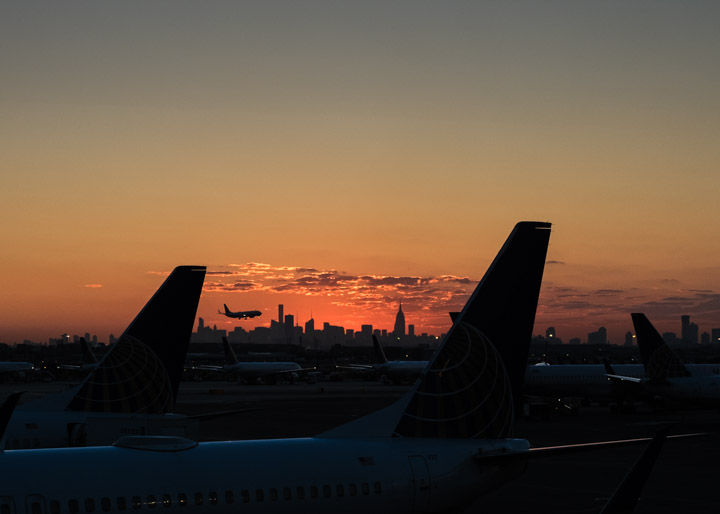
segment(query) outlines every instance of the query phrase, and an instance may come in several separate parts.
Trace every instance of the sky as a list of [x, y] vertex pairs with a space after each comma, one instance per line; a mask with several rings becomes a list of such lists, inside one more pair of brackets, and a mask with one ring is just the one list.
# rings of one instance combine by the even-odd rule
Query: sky
[[0, 238], [0, 342], [46, 341], [63, 333], [119, 334], [176, 265], [206, 265], [209, 271], [198, 311], [207, 324], [229, 329], [239, 324], [216, 314], [224, 302], [233, 310], [260, 309], [264, 315], [241, 326], [268, 326], [280, 302], [302, 325], [308, 318], [356, 329], [365, 323], [391, 330], [399, 302], [416, 331], [439, 334], [449, 328], [448, 311], [460, 308], [518, 220], [550, 221], [553, 228], [534, 334], [553, 326], [565, 341], [606, 326], [611, 342], [620, 343], [632, 327], [629, 312], [644, 311], [660, 331], [680, 332], [680, 316], [687, 313], [703, 332], [720, 326], [720, 30], [720, 3], [714, 1], [494, 2], [446, 1], [204, 1], [42, 2], [23, 0], [0, 3]]

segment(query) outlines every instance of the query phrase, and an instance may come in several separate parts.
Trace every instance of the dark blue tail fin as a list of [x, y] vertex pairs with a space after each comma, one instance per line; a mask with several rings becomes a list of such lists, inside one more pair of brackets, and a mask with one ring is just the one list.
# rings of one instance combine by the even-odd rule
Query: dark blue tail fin
[[176, 397], [203, 284], [206, 268], [201, 266], [178, 266], [169, 276], [101, 361], [100, 365], [89, 375], [66, 409], [76, 411], [142, 413], [159, 413], [172, 412]]
[[521, 398], [530, 344], [550, 234], [550, 223], [522, 222], [517, 224], [450, 330], [420, 382], [414, 395], [395, 431], [396, 435], [423, 437], [470, 437], [499, 438], [512, 436], [514, 421], [514, 403]]
[[512, 436], [514, 421], [514, 402], [521, 397], [530, 344], [550, 233], [550, 223], [522, 222], [517, 224], [436, 352], [425, 371], [408, 394], [392, 406], [320, 435], [327, 437], [380, 437], [390, 435], [405, 437], [471, 438], [503, 438]]
[[381, 364], [388, 362], [388, 360], [385, 354], [383, 349], [375, 335], [372, 336], [375, 356], [375, 363]]
[[225, 364], [236, 364], [239, 362], [234, 351], [227, 338], [228, 337], [222, 337], [223, 345], [225, 356]]
[[645, 375], [647, 379], [662, 380], [672, 377], [692, 376], [692, 375], [667, 345], [655, 328], [643, 313], [632, 313], [631, 315], [643, 364], [645, 368]]

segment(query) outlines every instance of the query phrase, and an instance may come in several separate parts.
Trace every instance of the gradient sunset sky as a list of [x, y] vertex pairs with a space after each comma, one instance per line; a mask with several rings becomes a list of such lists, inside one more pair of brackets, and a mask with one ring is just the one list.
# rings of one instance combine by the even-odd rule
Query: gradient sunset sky
[[618, 344], [632, 327], [629, 312], [644, 311], [659, 330], [680, 332], [680, 315], [688, 313], [703, 333], [720, 324], [720, 3], [715, 1], [490, 2], [368, 1], [39, 2], [25, 0], [0, 3], [0, 167], [0, 342], [44, 341], [64, 333], [120, 334], [174, 266], [184, 264], [209, 266], [198, 314], [210, 325], [231, 329], [236, 325], [215, 313], [225, 303], [234, 310], [261, 309], [264, 315], [241, 326], [269, 325], [280, 303], [303, 324], [309, 318], [358, 330], [363, 322], [391, 330], [398, 302], [418, 332], [441, 333], [449, 328], [448, 311], [459, 309], [518, 220], [551, 221], [554, 226], [534, 333], [554, 325], [564, 341], [607, 326], [610, 340]]

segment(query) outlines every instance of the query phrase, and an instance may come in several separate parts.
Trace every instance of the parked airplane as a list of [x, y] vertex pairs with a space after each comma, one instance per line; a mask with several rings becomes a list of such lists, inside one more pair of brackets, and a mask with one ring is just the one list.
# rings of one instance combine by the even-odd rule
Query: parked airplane
[[98, 367], [100, 363], [91, 347], [84, 337], [80, 337], [79, 340], [82, 352], [82, 361], [80, 365], [64, 364], [59, 364], [57, 369], [67, 370], [90, 371]]
[[642, 389], [650, 396], [671, 402], [681, 402], [685, 405], [692, 404], [706, 404], [714, 406], [720, 406], [720, 376], [707, 374], [703, 375], [694, 373], [695, 368], [682, 363], [672, 351], [655, 328], [643, 313], [631, 313], [643, 364], [645, 368], [645, 377], [640, 379], [625, 376], [618, 370], [608, 376], [614, 380], [631, 382], [643, 385]]
[[344, 368], [352, 370], [375, 372], [381, 376], [381, 380], [394, 382], [399, 381], [414, 381], [425, 369], [430, 361], [422, 361], [388, 360], [381, 345], [375, 335], [372, 336], [375, 358], [374, 364], [353, 364], [345, 366], [336, 366], [339, 368]]
[[290, 362], [268, 361], [264, 362], [250, 361], [240, 361], [237, 357], [231, 345], [226, 337], [222, 338], [225, 355], [225, 363], [223, 366], [203, 365], [196, 366], [195, 369], [199, 370], [222, 371], [235, 374], [239, 380], [246, 380], [249, 384], [253, 384], [259, 379], [272, 382], [276, 382], [278, 378], [286, 377], [290, 382], [295, 381], [298, 377], [298, 373], [307, 369], [315, 369], [313, 368], [303, 368], [295, 362]]
[[34, 364], [29, 362], [15, 361], [0, 361], [0, 374], [11, 373], [18, 373], [22, 374], [27, 371], [32, 371], [34, 368]]
[[[603, 401], [630, 401], [643, 396], [641, 389], [636, 387], [632, 387], [616, 378], [611, 378], [612, 374], [639, 382], [646, 378], [646, 372], [644, 364], [612, 364], [610, 373], [605, 364], [562, 364], [558, 365], [537, 364], [528, 366], [525, 378], [525, 395], [556, 398], [566, 398], [571, 397]], [[684, 367], [692, 376], [703, 377], [720, 376], [720, 366], [716, 364], [689, 364]], [[638, 345], [642, 348], [642, 344], [638, 333]]]
[[252, 318], [259, 316], [263, 313], [257, 310], [243, 311], [238, 311], [236, 312], [230, 311], [226, 304], [224, 304], [224, 312], [218, 311], [219, 314], [224, 314], [226, 317], [243, 319]]
[[[46, 514], [89, 512], [120, 512], [133, 509], [162, 507], [163, 512], [237, 512], [262, 512], [365, 513], [371, 510], [382, 512], [455, 512], [522, 473], [528, 459], [586, 448], [637, 442], [631, 441], [530, 449], [528, 441], [512, 438], [515, 399], [520, 395], [548, 242], [550, 224], [522, 221], [514, 229], [415, 386], [398, 403], [312, 438], [199, 443], [180, 437], [125, 437], [108, 447], [5, 451], [0, 454], [0, 469], [6, 470], [0, 483], [0, 512], [7, 514]], [[73, 480], [58, 480], [58, 468]]]
[[18, 448], [57, 447], [90, 444], [109, 444], [123, 434], [170, 433], [194, 434], [197, 429], [197, 421], [172, 413], [205, 274], [205, 267], [181, 266], [174, 270], [127, 328], [117, 342], [108, 350], [99, 363], [79, 385], [72, 389], [21, 405], [14, 411], [6, 432], [6, 448]]

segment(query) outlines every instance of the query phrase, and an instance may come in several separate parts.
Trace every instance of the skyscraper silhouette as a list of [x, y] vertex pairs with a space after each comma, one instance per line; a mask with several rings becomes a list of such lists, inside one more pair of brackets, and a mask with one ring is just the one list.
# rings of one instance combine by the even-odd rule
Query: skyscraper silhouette
[[405, 336], [405, 319], [404, 314], [402, 310], [402, 305], [400, 302], [398, 312], [396, 316], [393, 334], [396, 337], [401, 337]]

